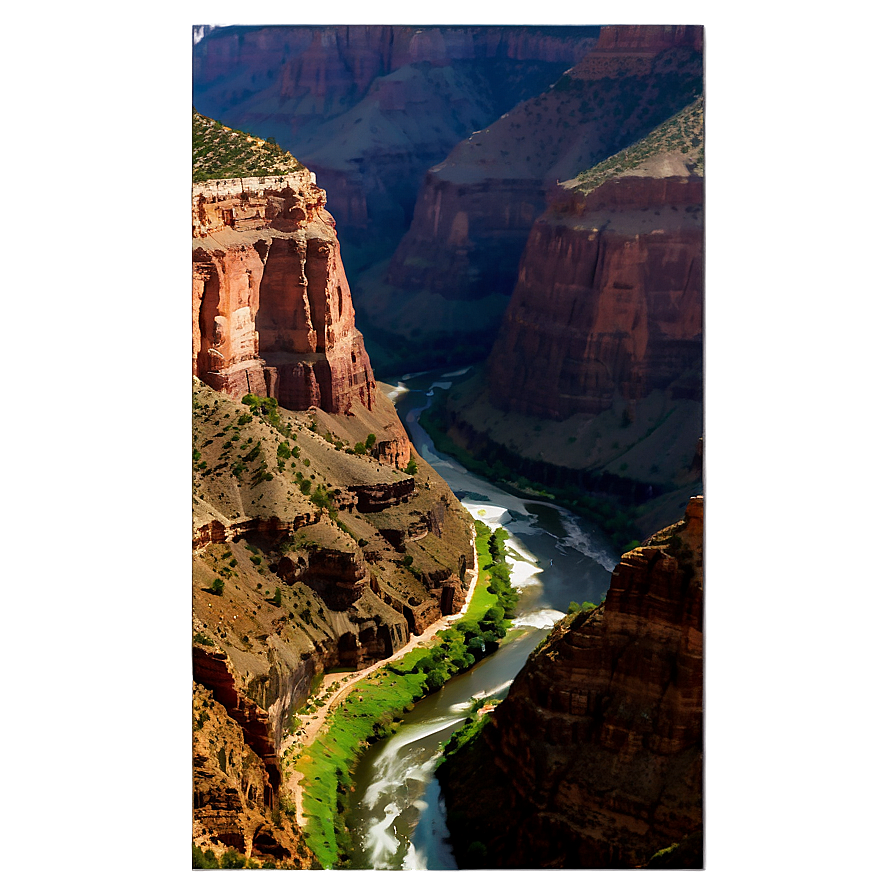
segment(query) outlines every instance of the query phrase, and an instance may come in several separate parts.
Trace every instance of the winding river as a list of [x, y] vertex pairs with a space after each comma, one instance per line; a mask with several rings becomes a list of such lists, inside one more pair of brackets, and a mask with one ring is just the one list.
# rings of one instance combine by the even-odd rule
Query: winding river
[[598, 601], [609, 585], [610, 574], [618, 559], [597, 527], [566, 510], [536, 499], [513, 495], [463, 468], [457, 461], [438, 453], [417, 420], [437, 389], [449, 389], [467, 370], [410, 375], [399, 382], [391, 395], [418, 452], [438, 471], [472, 515], [492, 528], [503, 526], [510, 534], [506, 544], [512, 583], [522, 592], [513, 625], [500, 649], [423, 700], [405, 717], [397, 734], [367, 749], [354, 771], [350, 816], [354, 845], [350, 863], [351, 868], [420, 870], [456, 868], [448, 836], [439, 786], [433, 774], [440, 746], [463, 721], [475, 697], [504, 695], [528, 656], [573, 601]]

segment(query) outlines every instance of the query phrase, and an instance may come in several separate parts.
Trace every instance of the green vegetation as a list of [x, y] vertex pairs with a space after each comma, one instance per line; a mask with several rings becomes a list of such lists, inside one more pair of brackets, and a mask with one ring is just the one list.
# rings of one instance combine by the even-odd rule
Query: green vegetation
[[692, 103], [657, 127], [644, 138], [578, 175], [574, 182], [575, 186], [584, 192], [589, 193], [606, 181], [638, 166], [653, 156], [663, 153], [676, 152], [692, 156], [695, 162], [694, 173], [702, 176], [704, 172], [704, 100], [701, 96]]
[[405, 468], [405, 472], [410, 475], [416, 474], [418, 467], [415, 458], [411, 456], [407, 465]]
[[281, 149], [276, 142], [262, 140], [246, 133], [225, 126], [194, 111], [192, 119], [192, 134], [193, 182], [239, 177], [274, 176], [305, 170], [303, 166], [289, 153]]
[[577, 614], [581, 612], [592, 610], [597, 608], [597, 605], [592, 602], [585, 601], [581, 605], [576, 602], [570, 602], [567, 613], [570, 614]]
[[496, 649], [508, 626], [508, 619], [518, 597], [510, 585], [503, 544], [508, 534], [501, 529], [491, 534], [485, 525], [476, 521], [476, 544], [481, 572], [468, 611], [460, 622], [438, 634], [435, 644], [418, 648], [359, 682], [350, 695], [333, 711], [331, 725], [299, 756], [297, 768], [305, 775], [303, 811], [308, 820], [305, 830], [306, 842], [323, 867], [332, 869], [351, 848], [344, 820], [352, 765], [369, 742], [390, 735], [397, 727], [397, 721], [417, 700], [442, 686], [451, 676], [472, 666], [479, 658]]
[[[214, 641], [209, 637], [203, 633], [199, 632], [194, 634], [193, 639], [194, 642], [205, 646], [214, 646]], [[222, 586], [223, 588], [223, 581]]]
[[482, 730], [491, 720], [492, 715], [473, 713], [461, 727], [454, 732], [443, 748], [443, 752], [438, 762], [439, 766], [447, 758], [456, 753], [477, 737]]
[[211, 586], [207, 590], [211, 593], [218, 596], [223, 595], [224, 583], [220, 578], [215, 578]]
[[230, 848], [226, 849], [219, 860], [211, 849], [207, 849], [203, 852], [194, 842], [192, 846], [192, 868], [197, 869], [257, 869], [261, 867], [256, 861], [241, 854]]

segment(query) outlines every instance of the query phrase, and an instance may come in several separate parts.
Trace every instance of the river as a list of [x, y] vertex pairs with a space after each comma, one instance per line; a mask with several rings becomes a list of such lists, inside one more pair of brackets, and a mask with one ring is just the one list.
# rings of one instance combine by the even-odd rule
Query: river
[[572, 602], [599, 601], [610, 583], [610, 574], [618, 559], [597, 527], [562, 508], [537, 499], [511, 494], [463, 468], [457, 461], [438, 453], [417, 419], [437, 389], [446, 389], [466, 374], [466, 370], [410, 375], [399, 382], [391, 395], [419, 454], [442, 476], [470, 513], [493, 529], [502, 525], [510, 534], [506, 546], [512, 584], [521, 590], [513, 625], [499, 650], [421, 701], [405, 717], [397, 734], [368, 748], [354, 771], [349, 815], [354, 844], [349, 867], [370, 869], [437, 870], [456, 868], [448, 836], [438, 782], [433, 773], [442, 744], [463, 721], [475, 697], [504, 695], [529, 655]]

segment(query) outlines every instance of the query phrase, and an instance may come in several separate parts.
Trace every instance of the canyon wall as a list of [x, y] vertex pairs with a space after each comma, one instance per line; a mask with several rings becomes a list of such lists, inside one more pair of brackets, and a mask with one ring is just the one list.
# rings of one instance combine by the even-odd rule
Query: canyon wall
[[[359, 331], [334, 226], [313, 173], [303, 170], [288, 174], [203, 181], [193, 186], [193, 504], [194, 846], [221, 854], [226, 847], [281, 867], [310, 866], [280, 762], [285, 740], [302, 719], [297, 714], [327, 671], [336, 667], [362, 668], [388, 657], [431, 624], [462, 605], [474, 555], [471, 520], [445, 484], [414, 452], [390, 400], [380, 396]], [[225, 131], [208, 152], [213, 161], [227, 158], [235, 141], [255, 139]], [[242, 403], [249, 392], [261, 399]]]
[[544, 210], [548, 189], [639, 139], [702, 91], [702, 28], [680, 28], [612, 26], [603, 28], [597, 44], [547, 91], [523, 103], [456, 146], [445, 160], [428, 172], [418, 197], [411, 227], [390, 262], [386, 282], [397, 289], [435, 293], [454, 300], [476, 300], [494, 293], [509, 295], [514, 286], [520, 257], [534, 221]]
[[277, 177], [242, 178], [193, 184], [193, 373], [214, 388], [236, 398], [249, 393], [276, 398], [281, 406], [299, 411], [313, 406], [343, 414], [356, 402], [370, 409], [375, 397], [375, 382], [361, 335], [355, 327], [353, 306], [332, 218], [324, 208], [325, 194], [309, 171]]
[[663, 177], [625, 176], [606, 182], [587, 195], [573, 190], [557, 190], [552, 208], [532, 228], [520, 266], [516, 287], [488, 362], [489, 393], [494, 406], [546, 418], [564, 419], [578, 413], [596, 414], [611, 407], [617, 393], [627, 400], [644, 399], [653, 389], [666, 389], [678, 380], [673, 397], [702, 400], [703, 234], [704, 178], [689, 174], [682, 162], [680, 175]]
[[703, 497], [691, 498], [684, 520], [660, 532], [621, 558], [603, 605], [566, 616], [529, 660], [476, 739], [448, 758], [439, 771], [454, 847], [461, 867], [542, 867], [551, 868], [642, 867], [659, 851], [687, 840], [691, 848], [677, 860], [688, 867], [702, 867], [703, 685]]
[[315, 170], [334, 198], [331, 210], [343, 227], [406, 230], [420, 181], [427, 168], [441, 160], [459, 139], [497, 118], [520, 101], [544, 89], [596, 42], [598, 27], [340, 26], [305, 26], [235, 27], [217, 29], [196, 45], [193, 56], [194, 105], [205, 114], [277, 140]]

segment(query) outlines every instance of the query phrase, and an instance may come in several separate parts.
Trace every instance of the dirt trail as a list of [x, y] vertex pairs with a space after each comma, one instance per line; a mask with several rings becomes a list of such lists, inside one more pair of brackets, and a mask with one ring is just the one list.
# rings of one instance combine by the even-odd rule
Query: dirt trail
[[285, 776], [284, 785], [287, 792], [292, 792], [295, 801], [297, 822], [302, 827], [305, 821], [302, 813], [303, 775], [295, 769], [293, 759], [288, 758], [290, 753], [313, 742], [329, 721], [333, 709], [341, 703], [358, 682], [383, 666], [400, 658], [414, 649], [432, 640], [436, 634], [458, 620], [467, 612], [479, 575], [479, 566], [477, 553], [474, 548], [474, 565], [473, 574], [463, 606], [458, 613], [441, 618], [418, 635], [411, 635], [408, 643], [390, 656], [370, 666], [358, 671], [325, 675], [317, 693], [325, 693], [335, 684], [340, 685], [311, 716], [304, 720], [299, 730], [284, 737], [281, 744], [280, 755]]

